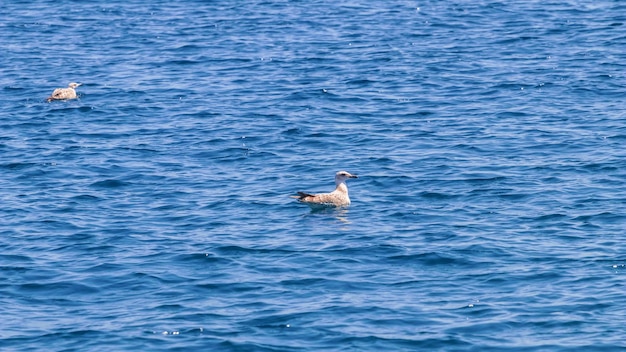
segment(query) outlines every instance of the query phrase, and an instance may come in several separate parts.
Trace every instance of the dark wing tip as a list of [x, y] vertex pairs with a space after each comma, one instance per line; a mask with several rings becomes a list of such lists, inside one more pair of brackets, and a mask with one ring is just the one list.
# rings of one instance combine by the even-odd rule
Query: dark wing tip
[[291, 196], [299, 200], [304, 200], [305, 198], [314, 196], [315, 195], [303, 192], [297, 192], [298, 195], [296, 196]]

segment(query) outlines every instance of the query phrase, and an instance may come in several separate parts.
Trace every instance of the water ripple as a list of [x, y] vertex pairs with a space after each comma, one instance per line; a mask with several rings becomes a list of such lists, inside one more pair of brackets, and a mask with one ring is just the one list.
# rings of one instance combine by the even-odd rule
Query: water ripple
[[[623, 207], [626, 196], [623, 171], [624, 110], [620, 104], [624, 89], [624, 5], [613, 1], [581, 2], [392, 2], [374, 5], [323, 1], [316, 2], [152, 3], [117, 2], [5, 4], [6, 20], [0, 26], [3, 51], [0, 110], [0, 163], [2, 191], [0, 310], [5, 320], [0, 343], [8, 350], [151, 350], [315, 351], [320, 350], [617, 350], [626, 347], [620, 334], [624, 284]], [[349, 184], [352, 207], [314, 211], [288, 197], [298, 191], [331, 192], [334, 173], [343, 168], [360, 176]], [[46, 103], [50, 91], [71, 81], [82, 82], [77, 100]]]

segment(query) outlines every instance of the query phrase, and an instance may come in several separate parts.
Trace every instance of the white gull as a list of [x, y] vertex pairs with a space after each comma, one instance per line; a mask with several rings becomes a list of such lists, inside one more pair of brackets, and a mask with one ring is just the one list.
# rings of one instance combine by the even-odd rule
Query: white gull
[[350, 178], [359, 178], [355, 175], [353, 175], [345, 171], [338, 171], [335, 176], [335, 182], [336, 186], [335, 190], [329, 193], [313, 194], [298, 192], [298, 196], [291, 196], [297, 199], [301, 202], [305, 203], [313, 207], [341, 207], [350, 205], [350, 199], [348, 193], [348, 189], [345, 181]]
[[74, 89], [83, 84], [72, 82], [68, 84], [68, 88], [58, 88], [54, 90], [51, 96], [47, 98], [48, 103], [49, 102], [55, 100], [66, 100], [73, 99], [77, 98], [76, 90]]

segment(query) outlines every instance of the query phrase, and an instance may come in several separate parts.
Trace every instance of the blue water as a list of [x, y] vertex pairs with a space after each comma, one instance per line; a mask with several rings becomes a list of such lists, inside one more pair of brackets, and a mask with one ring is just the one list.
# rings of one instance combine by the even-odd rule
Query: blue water
[[[626, 109], [626, 3], [619, 1], [469, 1], [153, 1], [84, 1], [8, 1], [1, 4], [0, 45], [0, 346], [3, 351], [392, 351], [435, 350], [458, 351], [529, 351], [620, 350], [625, 348], [626, 272]], [[315, 211], [289, 197], [297, 191], [326, 192], [334, 189], [333, 174], [341, 169], [360, 175], [349, 183], [352, 205], [346, 209]], [[82, 82], [77, 100], [46, 103], [47, 95], [72, 81]]]

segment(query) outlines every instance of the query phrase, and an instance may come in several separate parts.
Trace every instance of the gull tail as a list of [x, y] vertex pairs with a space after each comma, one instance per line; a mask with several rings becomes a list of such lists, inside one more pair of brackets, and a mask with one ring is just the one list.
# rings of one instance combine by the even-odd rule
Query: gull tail
[[297, 200], [302, 200], [307, 197], [312, 196], [314, 195], [302, 192], [296, 192], [299, 194], [296, 196], [289, 196], [292, 198], [299, 199]]

